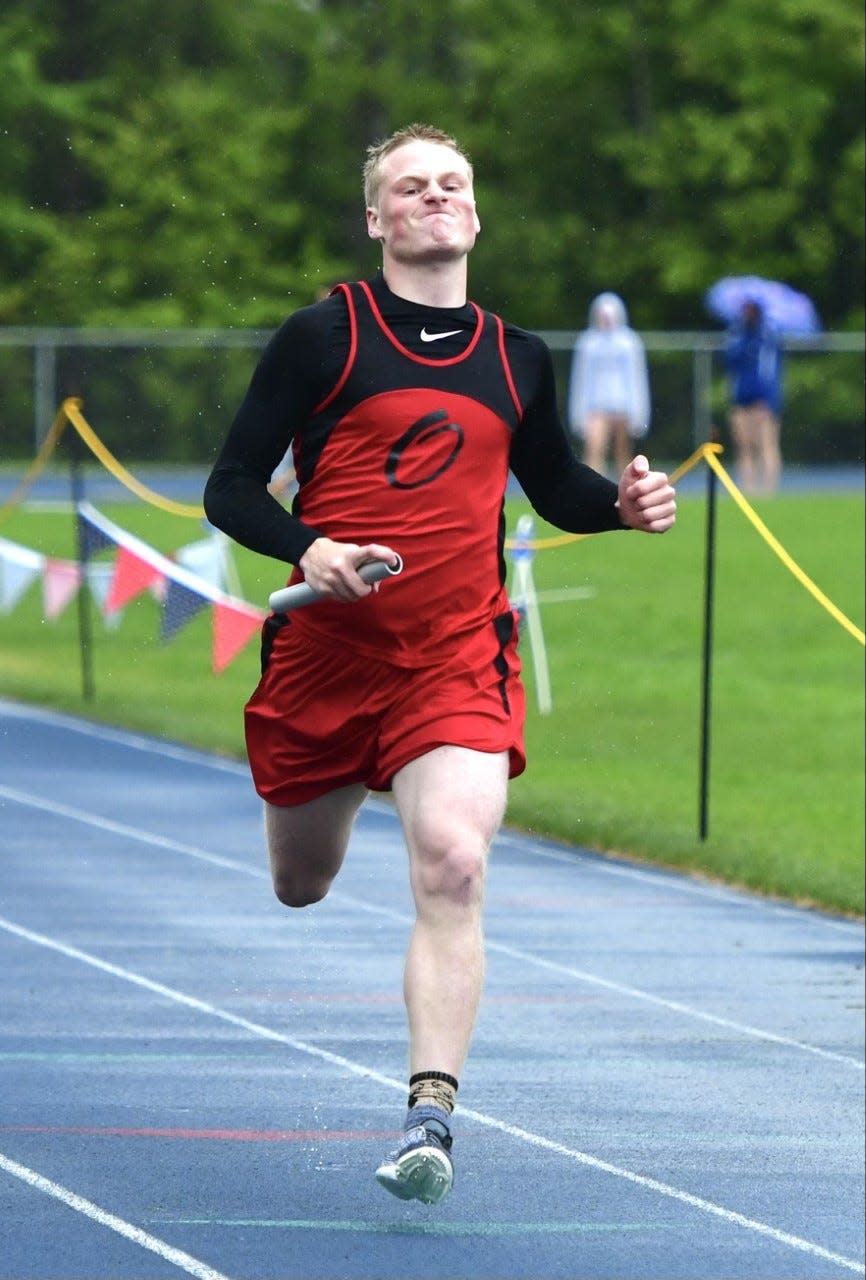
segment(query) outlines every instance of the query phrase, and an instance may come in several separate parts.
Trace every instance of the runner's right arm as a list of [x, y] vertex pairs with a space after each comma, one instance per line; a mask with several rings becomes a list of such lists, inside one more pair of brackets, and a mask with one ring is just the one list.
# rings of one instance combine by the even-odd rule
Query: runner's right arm
[[345, 356], [345, 342], [341, 342], [340, 326], [345, 329], [345, 309], [340, 298], [330, 298], [321, 303], [301, 309], [288, 318], [271, 339], [260, 360], [206, 484], [203, 503], [208, 520], [241, 545], [284, 562], [296, 564], [321, 533], [292, 514], [267, 489], [274, 472], [298, 432], [338, 379]]

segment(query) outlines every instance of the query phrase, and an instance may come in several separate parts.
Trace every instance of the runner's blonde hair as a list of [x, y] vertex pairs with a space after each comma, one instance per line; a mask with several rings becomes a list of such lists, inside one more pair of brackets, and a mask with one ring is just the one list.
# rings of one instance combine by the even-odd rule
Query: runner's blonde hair
[[455, 138], [434, 126], [420, 123], [414, 123], [394, 131], [388, 138], [368, 146], [363, 172], [365, 207], [370, 208], [376, 205], [381, 177], [381, 164], [385, 157], [407, 143], [415, 141], [426, 141], [449, 147], [465, 160], [469, 168], [470, 180], [473, 174], [471, 160]]

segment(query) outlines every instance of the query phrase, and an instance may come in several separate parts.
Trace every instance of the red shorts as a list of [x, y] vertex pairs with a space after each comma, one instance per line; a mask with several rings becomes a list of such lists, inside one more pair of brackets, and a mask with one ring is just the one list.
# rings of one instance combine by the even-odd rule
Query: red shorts
[[524, 771], [526, 761], [523, 739], [525, 699], [517, 650], [517, 620], [510, 611], [473, 635], [453, 655], [430, 667], [407, 668], [358, 654], [332, 640], [304, 631], [285, 616], [267, 619], [263, 632], [263, 675], [244, 712], [248, 756], [256, 790], [265, 800], [280, 806], [297, 805], [344, 786], [360, 783], [375, 791], [389, 791], [393, 777], [404, 765], [437, 747], [450, 744], [490, 753], [510, 752], [509, 777]]

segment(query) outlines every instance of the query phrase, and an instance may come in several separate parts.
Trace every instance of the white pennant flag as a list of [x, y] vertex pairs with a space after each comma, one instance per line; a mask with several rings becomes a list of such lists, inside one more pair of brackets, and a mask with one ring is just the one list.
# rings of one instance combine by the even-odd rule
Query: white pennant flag
[[114, 629], [119, 625], [123, 615], [123, 610], [119, 609], [106, 614], [106, 604], [114, 576], [114, 563], [87, 561], [86, 580], [91, 593], [97, 604], [107, 627]]
[[182, 565], [196, 575], [221, 591], [239, 595], [240, 590], [230, 551], [229, 542], [225, 535], [215, 530], [209, 537], [186, 545], [178, 549], [173, 556], [176, 562]]
[[45, 558], [42, 554], [0, 537], [0, 613], [8, 613], [14, 608], [32, 581], [43, 573]]

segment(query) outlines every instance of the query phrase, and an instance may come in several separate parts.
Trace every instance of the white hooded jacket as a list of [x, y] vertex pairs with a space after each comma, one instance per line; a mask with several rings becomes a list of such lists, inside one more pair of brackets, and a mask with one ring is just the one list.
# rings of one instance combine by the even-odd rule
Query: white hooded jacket
[[[638, 335], [629, 327], [625, 304], [616, 293], [604, 292], [594, 299], [589, 310], [589, 327], [578, 338], [573, 352], [568, 401], [568, 421], [573, 434], [584, 438], [588, 416], [594, 413], [618, 414], [626, 418], [630, 435], [639, 439], [648, 433], [651, 413], [648, 372], [644, 345]], [[602, 327], [604, 315], [609, 317], [606, 327]]]

